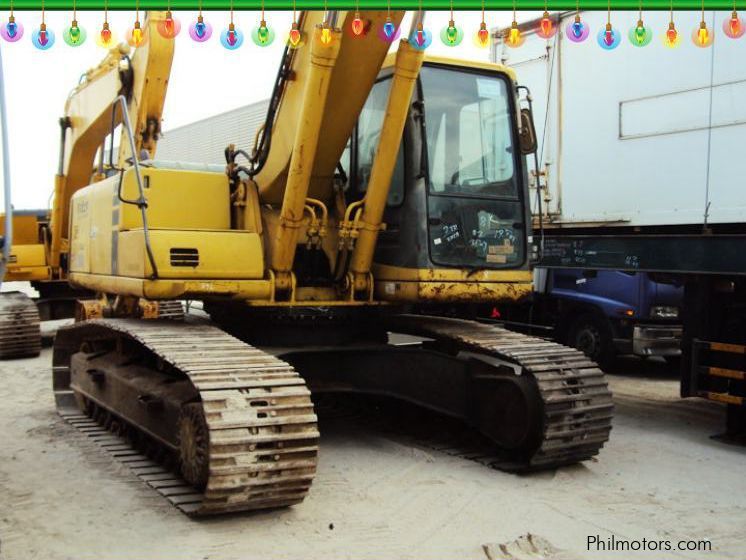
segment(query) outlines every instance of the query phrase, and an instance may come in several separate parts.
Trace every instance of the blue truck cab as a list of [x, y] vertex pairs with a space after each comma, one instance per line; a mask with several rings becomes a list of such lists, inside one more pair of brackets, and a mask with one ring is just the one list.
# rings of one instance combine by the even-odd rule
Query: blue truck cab
[[544, 320], [552, 326], [556, 337], [562, 342], [580, 349], [603, 366], [608, 366], [617, 354], [633, 354], [644, 357], [659, 356], [675, 362], [681, 354], [680, 344], [682, 331], [680, 316], [683, 297], [683, 286], [654, 281], [648, 273], [605, 270], [550, 269], [537, 268], [535, 274], [536, 291], [534, 304], [540, 311]]

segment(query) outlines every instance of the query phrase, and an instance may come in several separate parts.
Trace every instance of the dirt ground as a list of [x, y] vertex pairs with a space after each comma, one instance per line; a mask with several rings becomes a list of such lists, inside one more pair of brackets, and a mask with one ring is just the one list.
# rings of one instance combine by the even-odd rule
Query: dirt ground
[[[504, 558], [744, 558], [744, 450], [709, 438], [722, 428], [722, 409], [709, 403], [679, 400], [676, 380], [663, 365], [630, 360], [620, 362], [610, 380], [618, 407], [611, 439], [596, 461], [555, 471], [520, 476], [498, 472], [476, 463], [392, 438], [358, 426], [336, 426], [322, 434], [319, 470], [308, 499], [300, 505], [284, 510], [197, 521], [185, 517], [55, 414], [51, 389], [51, 350], [47, 347], [39, 358], [0, 363], [0, 558], [8, 560], [42, 558], [110, 559], [131, 558], [175, 559], [292, 558], [318, 559], [357, 558], [477, 559]], [[586, 541], [591, 534], [603, 539], [710, 539], [711, 553], [607, 552], [586, 551]]]

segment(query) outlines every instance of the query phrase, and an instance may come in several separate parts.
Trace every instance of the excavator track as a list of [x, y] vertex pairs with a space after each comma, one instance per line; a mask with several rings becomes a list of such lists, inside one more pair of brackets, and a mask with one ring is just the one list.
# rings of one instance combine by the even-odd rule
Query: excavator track
[[[316, 470], [319, 434], [310, 393], [298, 373], [284, 361], [240, 341], [214, 326], [158, 320], [105, 319], [82, 322], [59, 330], [56, 338], [53, 359], [55, 397], [59, 413], [74, 426], [93, 437], [183, 512], [190, 515], [206, 515], [287, 506], [301, 502], [307, 494]], [[134, 403], [107, 403], [106, 389], [96, 393], [85, 384], [88, 377], [94, 378], [97, 388], [113, 386], [120, 371], [138, 367], [143, 362], [159, 364], [148, 376], [166, 378], [165, 386], [188, 385], [196, 397], [180, 404], [179, 432], [166, 437], [132, 421], [127, 411]], [[102, 425], [137, 442], [148, 442], [152, 457], [176, 457], [182, 473], [168, 472], [168, 468], [154, 463], [118, 438], [102, 435], [102, 430], [81, 414], [80, 407]], [[158, 414], [165, 406], [150, 395], [141, 395], [137, 401]], [[132, 347], [142, 360], [132, 357]], [[129, 354], [121, 354], [123, 348], [129, 348]], [[189, 484], [185, 479], [201, 482]], [[153, 445], [161, 447], [153, 453]]]
[[0, 359], [32, 357], [39, 356], [41, 349], [40, 316], [36, 305], [32, 299], [20, 292], [7, 292], [0, 294]]
[[554, 342], [508, 330], [504, 328], [474, 321], [417, 315], [405, 315], [396, 318], [393, 326], [397, 332], [432, 338], [445, 352], [468, 352], [490, 357], [516, 366], [516, 374], [529, 377], [535, 382], [541, 401], [541, 437], [530, 453], [519, 460], [497, 463], [498, 467], [507, 470], [533, 470], [551, 468], [580, 462], [596, 456], [609, 437], [613, 412], [612, 396], [601, 369], [580, 351]]

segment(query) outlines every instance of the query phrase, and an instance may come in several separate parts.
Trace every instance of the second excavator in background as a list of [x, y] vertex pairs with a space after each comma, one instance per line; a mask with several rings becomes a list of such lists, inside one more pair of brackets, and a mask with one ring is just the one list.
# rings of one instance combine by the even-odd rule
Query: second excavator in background
[[[457, 418], [485, 435], [511, 470], [554, 468], [592, 458], [608, 439], [613, 407], [604, 374], [575, 349], [473, 321], [444, 317], [444, 313], [472, 303], [518, 302], [532, 292], [531, 243], [526, 157], [537, 149], [530, 110], [522, 105], [514, 71], [494, 64], [425, 57], [414, 41], [401, 40], [394, 55], [377, 31], [389, 23], [399, 28], [404, 12], [360, 12], [366, 31], [361, 38], [344, 33], [355, 12], [303, 12], [298, 24], [304, 46], [284, 52], [265, 123], [251, 151], [228, 146], [224, 169], [134, 157], [140, 145], [155, 144], [167, 75], [160, 75], [163, 87], [154, 89], [150, 70], [165, 69], [172, 53], [151, 40], [149, 56], [154, 66], [137, 66], [110, 53], [111, 69], [78, 88], [68, 103], [63, 153], [68, 154], [57, 182], [51, 246], [66, 254], [66, 277], [72, 286], [96, 295], [79, 302], [77, 324], [59, 330], [54, 347], [54, 389], [59, 412], [74, 424], [90, 428], [93, 422], [125, 435], [159, 464], [142, 477], [186, 513], [199, 515], [291, 505], [304, 500], [316, 471], [319, 434], [312, 396], [326, 392], [354, 392], [392, 397]], [[108, 176], [89, 176], [106, 134], [121, 126], [121, 151]], [[165, 301], [201, 300], [212, 321], [189, 317], [184, 322], [159, 320]], [[415, 15], [412, 34], [421, 29], [423, 13]], [[409, 335], [413, 343], [397, 344], [399, 335]]]

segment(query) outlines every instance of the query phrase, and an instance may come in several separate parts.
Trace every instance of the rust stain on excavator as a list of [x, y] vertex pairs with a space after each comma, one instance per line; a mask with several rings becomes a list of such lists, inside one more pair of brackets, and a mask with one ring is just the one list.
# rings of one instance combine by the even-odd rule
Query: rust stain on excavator
[[526, 297], [531, 291], [531, 284], [500, 283], [465, 282], [423, 282], [419, 284], [418, 295], [425, 300], [431, 300], [457, 302], [496, 301], [517, 301]]

